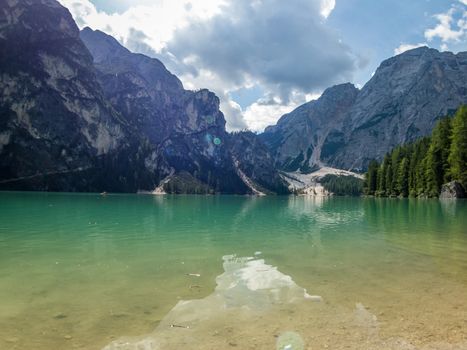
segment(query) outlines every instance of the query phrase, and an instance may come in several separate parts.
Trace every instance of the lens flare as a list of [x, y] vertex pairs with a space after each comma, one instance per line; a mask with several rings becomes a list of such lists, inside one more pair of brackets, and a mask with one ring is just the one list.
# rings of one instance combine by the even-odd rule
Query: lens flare
[[292, 332], [287, 332], [280, 335], [280, 336], [277, 341], [277, 350], [304, 350], [304, 343], [301, 337], [298, 333]]

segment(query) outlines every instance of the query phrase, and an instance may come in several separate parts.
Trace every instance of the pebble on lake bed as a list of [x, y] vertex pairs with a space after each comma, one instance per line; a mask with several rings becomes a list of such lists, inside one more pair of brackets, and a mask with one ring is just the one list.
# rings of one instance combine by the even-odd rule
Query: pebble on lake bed
[[8, 343], [17, 343], [19, 340], [19, 338], [15, 337], [10, 337], [12, 338], [7, 338], [4, 340]]
[[186, 275], [193, 277], [201, 277], [201, 274], [197, 273], [189, 273]]
[[298, 333], [292, 332], [287, 332], [280, 335], [280, 336], [277, 341], [276, 349], [279, 350], [303, 350], [304, 348], [304, 343], [301, 337]]
[[315, 302], [322, 302], [323, 300], [324, 299], [320, 296], [316, 295], [309, 295], [305, 290], [305, 296], [304, 294], [305, 299]]

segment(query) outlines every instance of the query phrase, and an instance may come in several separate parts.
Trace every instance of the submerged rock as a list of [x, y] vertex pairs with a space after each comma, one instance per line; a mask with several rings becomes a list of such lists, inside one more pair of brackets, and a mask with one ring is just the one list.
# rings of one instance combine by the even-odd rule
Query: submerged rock
[[463, 187], [460, 183], [456, 181], [453, 181], [443, 185], [441, 190], [440, 199], [451, 199], [464, 198], [467, 196]]
[[[231, 338], [239, 329], [248, 328], [258, 323], [263, 317], [267, 318], [268, 312], [276, 312], [307, 301], [321, 301], [321, 297], [309, 295], [306, 290], [295, 283], [292, 277], [283, 273], [276, 267], [265, 263], [265, 259], [255, 259], [251, 257], [238, 257], [234, 255], [223, 256], [223, 264], [224, 272], [216, 278], [216, 287], [213, 293], [202, 299], [182, 300], [165, 316], [152, 334], [137, 338], [121, 338], [109, 344], [103, 350], [157, 350], [171, 348], [182, 348], [201, 349], [215, 348], [214, 345], [208, 346], [207, 342], [220, 341], [211, 337], [203, 338], [202, 334], [212, 334], [212, 329], [227, 322], [224, 334], [216, 330], [213, 335], [228, 334]], [[293, 345], [287, 349], [303, 349], [303, 342], [299, 334], [291, 332], [286, 332], [278, 340], [278, 345], [282, 345], [281, 349]], [[228, 346], [241, 346], [235, 341], [229, 340], [233, 345]], [[251, 342], [256, 343], [255, 338], [249, 338]]]

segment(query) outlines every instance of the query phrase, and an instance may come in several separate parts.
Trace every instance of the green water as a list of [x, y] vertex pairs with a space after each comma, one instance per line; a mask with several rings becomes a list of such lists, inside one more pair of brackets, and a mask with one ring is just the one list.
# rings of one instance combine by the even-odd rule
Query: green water
[[[203, 298], [211, 294], [216, 286], [216, 277], [223, 273], [222, 257], [229, 254], [245, 257], [259, 256], [314, 295], [321, 295], [330, 313], [338, 309], [350, 315], [359, 302], [379, 318], [378, 338], [401, 337], [420, 348], [432, 343], [462, 344], [467, 341], [467, 201], [443, 202], [435, 200], [364, 199], [341, 198], [317, 199], [303, 197], [163, 196], [13, 193], [0, 193], [0, 349], [99, 349], [122, 336], [136, 336], [150, 333], [179, 301]], [[305, 343], [312, 348], [337, 333], [330, 320], [316, 331], [319, 337], [304, 333]]]

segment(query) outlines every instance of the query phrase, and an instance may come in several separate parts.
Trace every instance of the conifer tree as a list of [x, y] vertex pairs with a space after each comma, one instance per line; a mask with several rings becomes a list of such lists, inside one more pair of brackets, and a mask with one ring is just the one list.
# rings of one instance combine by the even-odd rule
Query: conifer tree
[[425, 176], [426, 178], [427, 194], [433, 197], [438, 196], [442, 185], [444, 183], [445, 179], [449, 177], [449, 166], [448, 159], [451, 140], [451, 126], [450, 119], [444, 118], [437, 123], [432, 133], [431, 141], [426, 160], [426, 172]]
[[380, 168], [379, 185], [379, 191], [378, 191], [380, 196], [389, 196], [390, 194], [388, 191], [387, 184], [388, 170], [390, 162], [390, 158], [388, 153], [384, 159], [382, 164]]
[[455, 116], [452, 122], [452, 133], [450, 153], [448, 159], [450, 167], [450, 175], [452, 179], [460, 182], [464, 188], [467, 188], [467, 106], [460, 107]]
[[392, 174], [392, 165], [390, 159], [389, 161], [386, 168], [385, 180], [386, 196], [391, 196], [392, 194], [393, 181]]
[[399, 165], [402, 154], [402, 148], [399, 146], [395, 148], [391, 154], [391, 171], [392, 169], [390, 176], [390, 195], [395, 196], [399, 195], [398, 187], [397, 184]]
[[369, 164], [368, 171], [366, 174], [366, 194], [370, 195], [374, 195], [377, 190], [378, 180], [378, 170], [379, 166], [377, 162], [378, 161], [372, 160]]
[[397, 181], [398, 191], [401, 196], [406, 197], [408, 196], [409, 192], [409, 162], [408, 160], [405, 156], [401, 161], [398, 168], [398, 177]]
[[454, 118], [444, 118], [439, 121], [433, 130], [431, 137], [425, 137], [411, 144], [396, 147], [385, 156], [381, 165], [371, 161], [366, 178], [367, 193], [371, 193], [375, 187], [375, 194], [381, 196], [392, 196], [396, 195], [407, 196], [428, 196], [435, 197], [439, 195], [442, 185], [452, 180], [458, 180], [467, 190], [467, 106], [462, 106], [457, 112]]

